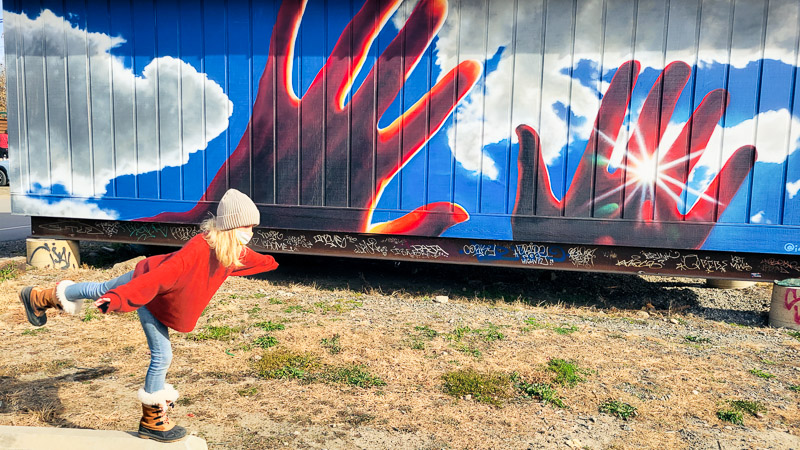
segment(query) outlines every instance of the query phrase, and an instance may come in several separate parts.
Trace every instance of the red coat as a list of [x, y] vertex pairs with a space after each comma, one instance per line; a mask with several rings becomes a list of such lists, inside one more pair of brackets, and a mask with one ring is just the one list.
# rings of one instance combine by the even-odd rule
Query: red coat
[[193, 330], [202, 312], [218, 289], [228, 276], [244, 276], [274, 270], [278, 265], [272, 256], [259, 254], [247, 247], [241, 261], [245, 266], [237, 268], [226, 268], [219, 263], [214, 252], [200, 233], [185, 244], [185, 246], [176, 252], [147, 258], [137, 263], [132, 281], [108, 292], [103, 296], [110, 299], [108, 311], [126, 312], [135, 310], [145, 305], [152, 314], [165, 325], [179, 332], [188, 332]]

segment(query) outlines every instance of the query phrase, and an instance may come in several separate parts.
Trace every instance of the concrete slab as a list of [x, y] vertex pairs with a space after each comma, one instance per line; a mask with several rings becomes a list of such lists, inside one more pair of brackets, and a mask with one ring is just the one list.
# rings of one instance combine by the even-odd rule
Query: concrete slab
[[0, 448], [10, 450], [50, 450], [54, 449], [65, 450], [105, 449], [124, 450], [176, 450], [180, 449], [195, 450], [207, 450], [207, 444], [205, 440], [195, 436], [189, 436], [181, 441], [168, 444], [140, 438], [135, 433], [118, 431], [81, 429], [36, 427], [0, 426]]

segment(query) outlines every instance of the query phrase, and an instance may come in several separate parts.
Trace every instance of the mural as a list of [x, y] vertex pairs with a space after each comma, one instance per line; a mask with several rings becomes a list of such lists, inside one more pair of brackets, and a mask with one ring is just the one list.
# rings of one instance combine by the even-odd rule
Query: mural
[[262, 210], [263, 228], [565, 243], [798, 254], [800, 247], [800, 106], [796, 103], [800, 6], [795, 0], [671, 0], [489, 1], [469, 0], [238, 1], [68, 2], [18, 0], [5, 4], [13, 212], [39, 216], [194, 224], [206, 218], [228, 186], [250, 194]]

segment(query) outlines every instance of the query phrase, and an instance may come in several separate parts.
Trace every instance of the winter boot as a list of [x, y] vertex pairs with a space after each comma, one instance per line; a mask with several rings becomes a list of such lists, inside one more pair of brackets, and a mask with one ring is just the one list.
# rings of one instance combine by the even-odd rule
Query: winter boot
[[139, 390], [139, 398], [142, 403], [142, 415], [138, 431], [138, 437], [146, 439], [152, 439], [161, 442], [176, 442], [186, 437], [186, 429], [171, 422], [168, 417], [168, 413], [170, 409], [174, 408], [174, 402], [178, 397], [178, 392], [174, 389], [172, 385], [166, 384], [164, 389], [153, 393], [147, 393], [142, 389]]
[[37, 327], [45, 325], [47, 321], [46, 310], [50, 308], [56, 308], [67, 312], [73, 314], [77, 313], [80, 308], [80, 303], [67, 300], [64, 293], [66, 287], [74, 283], [68, 280], [64, 280], [52, 288], [45, 288], [37, 286], [29, 286], [22, 289], [19, 293], [19, 298], [24, 306], [26, 312], [27, 318], [32, 325]]

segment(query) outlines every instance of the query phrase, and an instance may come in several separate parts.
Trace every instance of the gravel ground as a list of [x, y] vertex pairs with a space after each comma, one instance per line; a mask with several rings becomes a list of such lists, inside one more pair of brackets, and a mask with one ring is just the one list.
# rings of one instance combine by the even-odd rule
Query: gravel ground
[[[190, 401], [178, 408], [181, 424], [208, 440], [210, 448], [709, 448], [800, 448], [800, 395], [791, 388], [800, 385], [800, 340], [766, 324], [772, 285], [762, 282], [745, 289], [723, 290], [710, 288], [700, 279], [564, 272], [275, 255], [282, 267], [270, 274], [226, 281], [197, 327], [231, 325], [241, 332], [231, 342], [197, 341], [190, 334], [173, 337], [176, 356], [169, 377]], [[10, 325], [0, 332], [0, 354], [18, 355], [0, 375], [1, 424], [128, 429], [137, 419], [129, 397], [138, 385], [146, 358], [133, 349], [142, 348], [139, 324], [120, 314], [95, 320], [55, 315], [48, 324], [50, 339], [24, 335], [28, 328], [13, 291], [26, 284], [52, 283], [64, 273], [31, 269], [0, 287], [0, 320]], [[565, 358], [587, 369], [584, 382], [558, 391], [569, 408], [561, 409], [522, 399], [512, 399], [500, 408], [442, 393], [440, 375], [458, 367], [517, 373], [529, 380], [546, 379], [546, 363], [553, 358]], [[286, 329], [273, 333], [283, 347], [316, 353], [326, 364], [362, 363], [388, 384], [379, 390], [259, 379], [250, 368], [262, 355], [244, 345], [263, 333], [253, 322], [267, 320], [286, 324]], [[68, 275], [80, 279], [105, 279], [130, 269], [137, 253], [159, 249], [81, 242], [81, 253], [85, 267]], [[479, 351], [469, 355], [444, 336], [465, 325], [474, 328], [496, 326], [505, 336], [497, 342], [469, 341]], [[766, 409], [740, 426], [718, 420], [716, 412], [732, 398], [759, 401]], [[598, 412], [598, 403], [608, 398], [621, 399], [639, 408], [639, 417], [626, 421]], [[40, 387], [55, 388], [47, 415], [39, 407], [11, 402]], [[24, 260], [25, 241], [0, 242], [0, 265]], [[54, 351], [76, 366], [60, 368], [27, 360]], [[107, 367], [111, 374], [98, 374], [89, 381], [52, 383], [52, 379], [78, 380], [75, 369]], [[409, 344], [423, 325], [439, 332], [419, 350]], [[334, 356], [320, 348], [321, 339], [341, 335], [344, 351]], [[755, 369], [770, 373], [771, 379], [752, 375]], [[101, 341], [105, 352], [95, 351]]]

